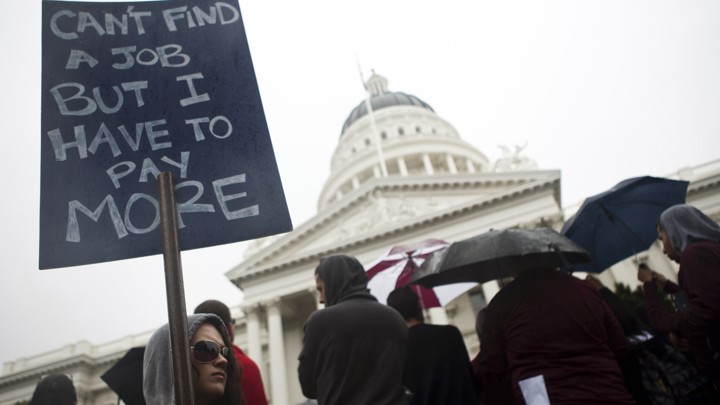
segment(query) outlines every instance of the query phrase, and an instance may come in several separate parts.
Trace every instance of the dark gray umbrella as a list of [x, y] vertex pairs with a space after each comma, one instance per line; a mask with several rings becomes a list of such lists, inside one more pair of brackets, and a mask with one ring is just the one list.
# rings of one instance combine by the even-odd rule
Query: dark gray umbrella
[[572, 263], [586, 262], [590, 260], [588, 252], [568, 238], [549, 228], [533, 229], [520, 229], [492, 230], [483, 234], [453, 243], [447, 248], [436, 252], [426, 259], [419, 270], [415, 272], [409, 283], [415, 283], [428, 287], [463, 282], [475, 282], [482, 283], [492, 280], [513, 276], [518, 272], [540, 266], [559, 267], [567, 267]]

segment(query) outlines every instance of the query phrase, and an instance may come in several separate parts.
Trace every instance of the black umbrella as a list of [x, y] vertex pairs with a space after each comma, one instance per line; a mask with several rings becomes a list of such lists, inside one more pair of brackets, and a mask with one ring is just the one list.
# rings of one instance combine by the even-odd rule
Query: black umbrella
[[483, 234], [453, 243], [447, 248], [430, 255], [409, 281], [428, 287], [463, 282], [474, 282], [483, 283], [488, 281], [512, 276], [521, 271], [540, 266], [559, 267], [567, 267], [569, 264], [590, 261], [588, 252], [564, 236], [547, 227], [533, 230], [523, 229], [492, 230]]
[[599, 273], [618, 262], [648, 249], [657, 238], [657, 223], [661, 213], [671, 206], [684, 203], [689, 182], [646, 176], [624, 180], [609, 190], [586, 199], [578, 211], [563, 226], [562, 233], [590, 252], [593, 262], [576, 266], [575, 271]]
[[146, 405], [143, 394], [143, 358], [146, 347], [133, 347], [105, 373], [100, 377], [112, 390], [117, 393], [120, 399], [127, 405]]

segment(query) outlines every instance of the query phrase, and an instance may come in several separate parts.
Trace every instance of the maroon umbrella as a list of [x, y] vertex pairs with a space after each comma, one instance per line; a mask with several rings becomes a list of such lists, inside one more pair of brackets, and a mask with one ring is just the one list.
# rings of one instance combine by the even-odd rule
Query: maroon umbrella
[[[389, 249], [387, 253], [365, 268], [369, 280], [368, 287], [373, 295], [382, 303], [386, 303], [387, 296], [395, 289], [404, 286], [408, 283], [414, 272], [418, 270], [426, 257], [437, 251], [444, 249], [448, 246], [447, 242], [437, 239], [428, 239], [416, 244], [395, 246]], [[455, 285], [429, 288], [418, 285], [410, 286], [420, 298], [423, 309], [442, 306], [474, 286], [476, 283], [464, 283]]]

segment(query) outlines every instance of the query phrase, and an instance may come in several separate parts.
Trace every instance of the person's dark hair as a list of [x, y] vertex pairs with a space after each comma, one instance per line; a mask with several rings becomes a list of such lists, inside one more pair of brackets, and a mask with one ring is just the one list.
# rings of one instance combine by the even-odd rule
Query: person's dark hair
[[228, 306], [222, 302], [217, 300], [206, 300], [197, 306], [194, 311], [195, 314], [208, 313], [214, 314], [221, 318], [222, 320], [228, 328], [232, 328], [232, 318], [231, 313]]
[[407, 321], [413, 319], [422, 322], [424, 319], [418, 296], [410, 287], [406, 286], [394, 290], [387, 296], [387, 305], [394, 309]]
[[[242, 377], [242, 367], [238, 362], [234, 354], [232, 352], [228, 359], [228, 370], [227, 368], [228, 377], [226, 381], [225, 394], [215, 403], [219, 405], [244, 405], [245, 401], [241, 386], [238, 382]], [[219, 317], [223, 322], [229, 331], [233, 326], [233, 319], [229, 307], [221, 301], [211, 299], [203, 302], [196, 307], [194, 311], [195, 314], [213, 314]], [[233, 337], [221, 332], [226, 346], [232, 347], [233, 343], [229, 340]], [[217, 328], [219, 329], [218, 325], [212, 324]]]
[[[228, 363], [226, 369], [227, 376], [225, 388], [223, 396], [214, 402], [213, 405], [244, 405], [245, 402], [240, 382], [242, 375], [242, 368], [238, 363], [232, 350], [230, 354], [226, 359]], [[193, 335], [202, 324], [209, 324], [216, 328], [222, 337], [224, 346], [232, 347], [232, 343], [230, 337], [224, 324], [218, 315], [213, 314], [211, 315], [202, 315], [195, 321], [189, 322], [188, 327], [189, 331], [192, 331]], [[207, 312], [201, 312], [201, 314], [210, 314]], [[193, 318], [198, 315], [192, 315]]]
[[71, 379], [66, 374], [51, 374], [42, 378], [38, 383], [31, 399], [28, 405], [74, 405], [78, 402], [75, 388]]
[[[215, 405], [245, 405], [244, 396], [240, 384], [242, 373], [242, 368], [238, 363], [232, 350], [227, 359], [228, 364], [226, 369], [227, 375], [225, 389], [222, 397], [213, 403]], [[220, 325], [214, 323], [210, 323], [220, 332], [226, 346], [232, 347], [229, 336], [226, 331], [221, 330]]]

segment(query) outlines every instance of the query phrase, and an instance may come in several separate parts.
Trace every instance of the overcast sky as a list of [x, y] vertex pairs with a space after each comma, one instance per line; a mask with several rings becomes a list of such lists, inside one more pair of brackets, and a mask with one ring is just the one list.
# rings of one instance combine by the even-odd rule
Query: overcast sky
[[[494, 160], [502, 155], [498, 145], [528, 145], [524, 151], [544, 169], [561, 169], [563, 203], [567, 206], [606, 189], [625, 178], [642, 175], [663, 175], [720, 158], [720, 1], [479, 1], [422, 1], [260, 0], [240, 3], [266, 115], [293, 223], [298, 226], [314, 214], [319, 193], [329, 174], [330, 160], [347, 114], [365, 97], [358, 72], [358, 61], [367, 79], [371, 69], [388, 78], [390, 90], [415, 94], [456, 127], [462, 137]], [[0, 277], [0, 313], [5, 325], [0, 336], [0, 363], [51, 350], [83, 339], [98, 344], [154, 329], [167, 320], [162, 256], [38, 272], [38, 245], [40, 153], [41, 4], [40, 0], [6, 2], [0, 28], [5, 54], [2, 69], [4, 91], [1, 127], [6, 144], [0, 164], [0, 177], [5, 188], [0, 203], [3, 226]], [[238, 243], [182, 253], [187, 307], [191, 309], [205, 298], [218, 298], [237, 306], [243, 295], [223, 275], [240, 260], [245, 244]]]

